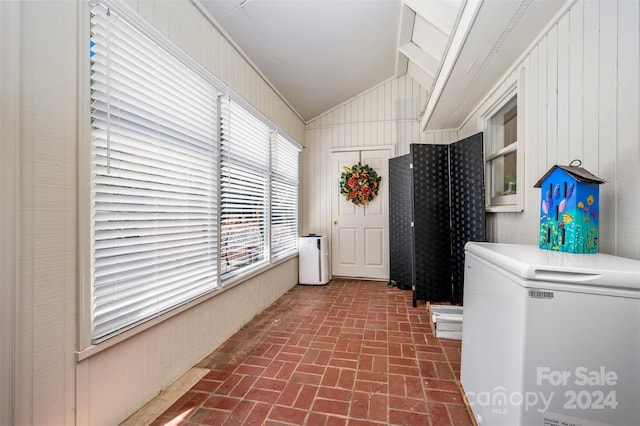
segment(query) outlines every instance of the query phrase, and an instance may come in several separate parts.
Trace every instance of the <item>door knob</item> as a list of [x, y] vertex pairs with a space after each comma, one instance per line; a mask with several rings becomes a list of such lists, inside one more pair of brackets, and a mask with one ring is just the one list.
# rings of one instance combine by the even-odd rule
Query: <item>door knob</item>
[[338, 223], [337, 219], [336, 221], [335, 219], [333, 222], [334, 225], [337, 225]]

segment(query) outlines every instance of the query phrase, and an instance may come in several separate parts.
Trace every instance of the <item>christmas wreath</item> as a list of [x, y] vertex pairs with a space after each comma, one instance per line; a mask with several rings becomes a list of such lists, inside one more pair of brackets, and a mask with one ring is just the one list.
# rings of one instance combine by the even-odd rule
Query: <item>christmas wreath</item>
[[341, 175], [340, 184], [340, 192], [344, 195], [347, 200], [352, 202], [357, 205], [361, 204], [366, 205], [377, 196], [381, 179], [375, 170], [365, 164], [358, 163], [350, 167], [343, 167], [344, 171]]

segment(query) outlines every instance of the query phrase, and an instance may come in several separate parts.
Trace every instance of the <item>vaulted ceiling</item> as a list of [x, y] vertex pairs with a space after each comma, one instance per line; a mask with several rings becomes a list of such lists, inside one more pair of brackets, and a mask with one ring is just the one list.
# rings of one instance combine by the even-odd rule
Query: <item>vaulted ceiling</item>
[[222, 29], [256, 66], [305, 121], [309, 120], [390, 78], [407, 73], [430, 92], [422, 122], [422, 128], [455, 128], [469, 111], [495, 83], [562, 6], [563, 0], [200, 0]]

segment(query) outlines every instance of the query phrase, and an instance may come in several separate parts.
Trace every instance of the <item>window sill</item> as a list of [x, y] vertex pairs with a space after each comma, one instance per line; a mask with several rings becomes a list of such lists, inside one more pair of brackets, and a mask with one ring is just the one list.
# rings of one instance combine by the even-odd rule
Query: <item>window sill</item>
[[495, 213], [509, 212], [514, 213], [512, 212], [518, 213], [523, 212], [523, 208], [517, 205], [513, 204], [513, 205], [488, 206], [484, 207], [486, 212]]

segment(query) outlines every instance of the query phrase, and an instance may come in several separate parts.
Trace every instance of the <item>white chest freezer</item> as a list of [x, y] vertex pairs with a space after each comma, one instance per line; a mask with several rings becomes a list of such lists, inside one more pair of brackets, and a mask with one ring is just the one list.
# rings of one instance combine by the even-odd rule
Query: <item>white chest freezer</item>
[[329, 279], [329, 256], [326, 236], [308, 235], [299, 238], [299, 283], [311, 285], [323, 285], [328, 283]]
[[461, 365], [461, 384], [479, 425], [526, 425], [547, 426], [640, 425], [640, 261], [601, 254], [573, 254], [542, 250], [535, 246], [481, 243], [467, 243], [465, 259], [464, 311]]

